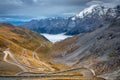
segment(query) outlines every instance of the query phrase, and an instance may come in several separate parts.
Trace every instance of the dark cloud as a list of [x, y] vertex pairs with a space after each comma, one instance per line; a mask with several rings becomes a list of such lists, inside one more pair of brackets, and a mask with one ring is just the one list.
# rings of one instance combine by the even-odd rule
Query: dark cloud
[[26, 16], [41, 17], [57, 16], [69, 16], [79, 12], [86, 7], [87, 7], [94, 4], [99, 4], [107, 6], [114, 6], [120, 4], [120, 0], [0, 0], [0, 16], [11, 15], [20, 15], [18, 16], [22, 15]]

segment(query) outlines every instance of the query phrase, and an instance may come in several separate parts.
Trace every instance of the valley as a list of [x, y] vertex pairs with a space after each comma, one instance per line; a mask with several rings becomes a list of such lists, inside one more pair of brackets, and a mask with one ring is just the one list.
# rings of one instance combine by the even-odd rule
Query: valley
[[[25, 44], [20, 46], [19, 41], [23, 39], [22, 38], [21, 36], [18, 36], [24, 29], [7, 24], [0, 24], [0, 28], [8, 31], [10, 33], [7, 33], [3, 31], [1, 31], [1, 33], [5, 33], [0, 35], [1, 42], [0, 47], [1, 54], [0, 55], [1, 56], [0, 59], [1, 66], [0, 67], [0, 72], [1, 76], [0, 79], [5, 80], [7, 80], [9, 78], [14, 79], [18, 78], [25, 79], [31, 78], [30, 79], [37, 77], [35, 78], [42, 79], [77, 79], [89, 79], [94, 78], [95, 74], [94, 71], [85, 67], [81, 67], [72, 69], [72, 66], [70, 70], [68, 66], [67, 68], [67, 65], [64, 65], [60, 63], [55, 64], [57, 63], [52, 62], [54, 61], [50, 62], [48, 61], [53, 59], [46, 51], [44, 52], [44, 49], [49, 48], [48, 51], [49, 49], [50, 51], [51, 52], [55, 51], [51, 49], [50, 48], [52, 48], [52, 43], [48, 41], [46, 40], [48, 39], [43, 40], [42, 44], [41, 41], [38, 47], [36, 47], [33, 51], [30, 47], [28, 48], [24, 48]], [[40, 52], [42, 52], [43, 50], [44, 54], [46, 52], [46, 54], [39, 56], [41, 54], [37, 51], [41, 50]], [[10, 67], [15, 67], [15, 70], [17, 69], [17, 71], [15, 71]], [[20, 30], [18, 35], [18, 31], [16, 35], [16, 31]], [[43, 56], [46, 56], [47, 54], [47, 59]], [[27, 44], [30, 45], [28, 44], [33, 43], [31, 42]], [[13, 37], [13, 35], [16, 36], [16, 37]], [[44, 37], [39, 37], [42, 38], [44, 39]], [[19, 38], [16, 38], [17, 36]], [[25, 33], [24, 35], [26, 35]], [[11, 36], [12, 34], [12, 38]], [[35, 34], [36, 36], [36, 33]], [[5, 40], [2, 40], [3, 39]], [[44, 42], [45, 41], [47, 42]]]
[[99, 5], [91, 5], [91, 6], [83, 10], [78, 14], [65, 18], [58, 17], [41, 19], [42, 20], [32, 20], [28, 22], [23, 22], [25, 23], [20, 26], [15, 26], [11, 24], [7, 23], [0, 23], [0, 80], [120, 80], [120, 7], [119, 5], [115, 7], [111, 8], [107, 8]]

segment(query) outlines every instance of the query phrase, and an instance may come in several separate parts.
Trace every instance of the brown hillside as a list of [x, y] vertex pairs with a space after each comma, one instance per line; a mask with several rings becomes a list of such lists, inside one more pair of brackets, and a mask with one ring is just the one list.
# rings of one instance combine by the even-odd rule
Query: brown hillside
[[[52, 68], [52, 64], [49, 64], [49, 62], [50, 58], [48, 53], [51, 51], [52, 44], [45, 38], [41, 35], [26, 29], [18, 27], [13, 26], [9, 24], [0, 24], [0, 51], [1, 53], [0, 58], [1, 58], [0, 60], [3, 61], [3, 58], [5, 54], [2, 52], [4, 51], [9, 48], [9, 49], [12, 54], [17, 60], [19, 63], [23, 65], [23, 67], [26, 67], [27, 65], [27, 70], [30, 71], [44, 72], [45, 71], [53, 71], [54, 69]], [[10, 66], [12, 66], [12, 64], [5, 64], [7, 63], [2, 62], [0, 62], [7, 65], [4, 66], [9, 65], [8, 68], [9, 70], [10, 69]], [[13, 61], [10, 56], [7, 56], [7, 58], [8, 60], [13, 62]], [[8, 74], [8, 75], [11, 74], [9, 75], [13, 74], [7, 71], [9, 71], [10, 70], [6, 71], [3, 71], [7, 73], [4, 73], [5, 74], [9, 73]], [[0, 65], [0, 70], [1, 70], [4, 70], [1, 68], [5, 65]], [[13, 65], [14, 66], [18, 67], [19, 68], [17, 65]], [[1, 76], [2, 75], [1, 71], [0, 72]], [[40, 68], [40, 70], [36, 70], [38, 69]], [[18, 71], [20, 71], [19, 69]]]

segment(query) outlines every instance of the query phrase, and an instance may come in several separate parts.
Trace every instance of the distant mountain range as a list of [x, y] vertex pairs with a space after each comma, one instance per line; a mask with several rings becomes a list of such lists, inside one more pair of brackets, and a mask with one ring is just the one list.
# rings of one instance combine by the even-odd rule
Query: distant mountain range
[[37, 20], [32, 20], [28, 22], [26, 22], [23, 24], [21, 25], [23, 26], [30, 29], [35, 31], [39, 33], [57, 34], [62, 33], [66, 33], [66, 35], [73, 35], [86, 32], [90, 32], [105, 25], [108, 25], [113, 18], [117, 15], [116, 12], [117, 11], [116, 8], [108, 8], [98, 5], [93, 5], [89, 7], [80, 12], [80, 13], [70, 17], [65, 18], [61, 17], [49, 18]]

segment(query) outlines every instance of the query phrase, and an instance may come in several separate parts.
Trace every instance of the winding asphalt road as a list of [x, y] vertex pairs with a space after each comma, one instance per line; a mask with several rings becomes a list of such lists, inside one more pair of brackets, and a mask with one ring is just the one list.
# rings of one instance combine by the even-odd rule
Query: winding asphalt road
[[[26, 77], [31, 77], [35, 78], [35, 76], [38, 77], [44, 78], [42, 77], [48, 78], [46, 77], [54, 79], [55, 78], [61, 79], [61, 78], [65, 79], [63, 78], [68, 78], [72, 75], [68, 75], [73, 73], [71, 72], [80, 72], [84, 75], [82, 76], [74, 76], [74, 75], [71, 77], [78, 78], [86, 78], [91, 79], [96, 75], [94, 71], [94, 70], [84, 67], [73, 69], [71, 69], [63, 71], [51, 73], [36, 73], [28, 72], [28, 69], [27, 71], [26, 67], [23, 66], [15, 57], [9, 50], [10, 49], [6, 49], [3, 53], [5, 54], [3, 60], [8, 63], [16, 65], [22, 69], [23, 71], [22, 73], [15, 75], [19, 77], [19, 76], [23, 76], [23, 78]], [[8, 60], [7, 58], [9, 55], [10, 57], [13, 61], [13, 62]], [[66, 74], [67, 72], [67, 76]]]
[[[2, 52], [5, 54], [3, 60], [8, 63], [15, 65], [16, 65], [22, 69], [24, 73], [25, 72], [28, 72], [28, 68], [37, 69], [39, 70], [39, 68], [30, 66], [27, 66], [20, 63], [15, 57], [9, 49], [10, 48], [6, 49], [6, 50]], [[48, 65], [41, 61], [41, 64], [45, 65], [46, 67], [53, 71], [55, 70]], [[9, 54], [10, 58], [14, 61], [9, 61], [7, 58]], [[22, 52], [22, 54], [26, 53], [26, 49], [25, 48]], [[37, 54], [34, 52], [33, 52], [33, 53]], [[36, 54], [36, 56], [37, 56], [37, 55]], [[24, 58], [23, 59], [24, 61]]]
[[[96, 74], [92, 71], [90, 71], [92, 70], [84, 67], [80, 67], [82, 68], [71, 69], [63, 71], [51, 73], [38, 73], [28, 72], [24, 72], [17, 75], [18, 76], [34, 76], [32, 77], [37, 76], [43, 76], [47, 78], [50, 79], [48, 78], [53, 79], [55, 78], [60, 79], [64, 79], [65, 78], [70, 79], [72, 76], [74, 80], [74, 78], [77, 79], [75, 78], [80, 79], [87, 79], [85, 78], [89, 79], [93, 79], [93, 78], [95, 75]], [[73, 74], [76, 73], [80, 73], [81, 74], [82, 72], [83, 76], [78, 76], [80, 75], [77, 76]], [[72, 74], [72, 75], [71, 76], [71, 74]], [[49, 77], [47, 77], [47, 76], [48, 76]]]
[[[4, 51], [2, 52], [5, 54], [3, 60], [8, 63], [11, 64], [16, 65], [22, 69], [24, 71], [22, 72], [27, 72], [28, 70], [24, 67], [23, 66], [14, 56], [9, 50], [9, 48]], [[10, 61], [7, 59], [8, 55], [10, 56], [10, 58], [15, 62]]]

